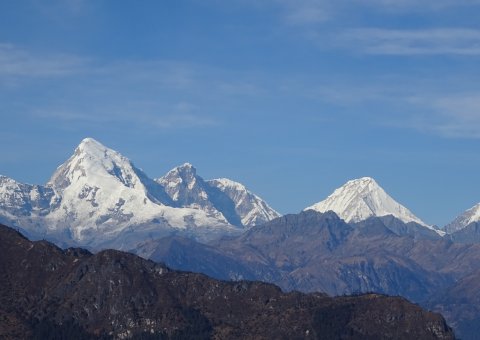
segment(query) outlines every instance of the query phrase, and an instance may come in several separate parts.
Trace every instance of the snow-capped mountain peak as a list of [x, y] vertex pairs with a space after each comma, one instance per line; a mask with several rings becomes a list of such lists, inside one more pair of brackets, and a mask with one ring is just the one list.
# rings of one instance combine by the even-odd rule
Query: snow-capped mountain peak
[[197, 175], [196, 169], [191, 163], [184, 163], [184, 164], [176, 167], [171, 170], [164, 176], [156, 180], [159, 183], [164, 186], [165, 190], [172, 200], [179, 206], [188, 207], [205, 211], [207, 215], [215, 218], [227, 223], [227, 220], [220, 210], [218, 210], [210, 199], [209, 192], [209, 187], [201, 177]]
[[313, 210], [321, 212], [333, 211], [343, 219], [348, 222], [357, 222], [365, 220], [373, 216], [383, 216], [392, 215], [406, 223], [411, 222], [415, 222], [428, 228], [433, 229], [414, 215], [406, 208], [397, 202], [384, 191], [372, 177], [364, 177], [357, 179], [351, 180], [336, 190], [324, 200], [305, 209], [306, 210]]
[[139, 184], [137, 178], [133, 165], [130, 161], [119, 153], [106, 147], [92, 138], [86, 138], [79, 144], [74, 153], [66, 162], [59, 167], [50, 180], [47, 185], [57, 189], [61, 190], [71, 184], [78, 181], [82, 178], [88, 178], [89, 183], [100, 182], [106, 182], [108, 178], [113, 177], [127, 187], [134, 187]]
[[262, 224], [280, 216], [281, 216], [278, 212], [273, 209], [262, 199], [248, 190], [244, 185], [226, 178], [220, 178], [207, 181], [208, 185], [214, 189], [219, 191], [226, 195], [234, 204], [233, 208], [237, 216], [241, 219], [241, 223], [246, 226], [250, 226]]
[[447, 233], [452, 233], [460, 230], [466, 227], [472, 223], [480, 222], [480, 203], [477, 204], [460, 215], [453, 221], [444, 228]]
[[[186, 186], [191, 190], [195, 185], [197, 181], [197, 174], [196, 169], [191, 163], [185, 163], [170, 170], [165, 176], [163, 176], [156, 181], [172, 189], [169, 191], [172, 191], [182, 185]], [[175, 201], [178, 197], [174, 198], [172, 197]]]
[[169, 174], [174, 174], [187, 175], [191, 174], [196, 175], [196, 168], [190, 163], [187, 162], [175, 167], [167, 173], [168, 174], [162, 177], [166, 177]]
[[98, 141], [93, 138], [89, 137], [85, 137], [80, 143], [77, 148], [79, 150], [82, 152], [90, 153], [103, 152], [107, 150], [112, 151], [114, 151], [108, 148]]
[[237, 182], [224, 178], [205, 181], [203, 178], [198, 175], [195, 168], [190, 163], [186, 163], [171, 170], [164, 176], [155, 181], [163, 185], [166, 191], [174, 202], [179, 205], [203, 210], [210, 216], [240, 227], [261, 224], [280, 216], [277, 212], [270, 207], [260, 198], [252, 193], [243, 185]]
[[201, 201], [208, 202], [208, 196], [203, 187], [203, 179], [197, 175], [196, 169], [191, 163], [185, 163], [172, 169], [164, 176], [156, 180], [156, 181], [164, 186], [167, 193], [169, 194], [173, 201], [182, 206], [196, 204], [202, 205]]

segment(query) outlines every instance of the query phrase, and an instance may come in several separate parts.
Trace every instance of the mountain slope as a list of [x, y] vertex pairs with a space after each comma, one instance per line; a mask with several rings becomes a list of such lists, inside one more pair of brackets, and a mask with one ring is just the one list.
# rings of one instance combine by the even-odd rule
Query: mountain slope
[[157, 262], [161, 262], [177, 270], [183, 270], [206, 274], [211, 277], [222, 280], [253, 280], [257, 277], [251, 268], [246, 264], [241, 263], [238, 259], [229, 257], [223, 252], [215, 247], [184, 237], [180, 237], [175, 235], [156, 240], [148, 241], [129, 251], [131, 252]]
[[268, 274], [274, 267], [276, 271], [275, 277], [270, 274], [264, 277], [267, 281], [275, 283], [288, 290], [315, 291], [324, 291], [333, 295], [337, 295], [371, 291], [388, 294], [404, 296], [415, 301], [420, 301], [437, 288], [451, 282], [450, 276], [443, 277], [432, 270], [424, 268], [408, 257], [408, 252], [418, 244], [422, 244], [422, 238], [415, 243], [413, 238], [395, 234], [380, 220], [373, 220], [361, 226], [347, 224], [333, 212], [321, 213], [313, 211], [306, 211], [296, 215], [288, 215], [252, 229], [244, 234], [232, 239], [212, 243], [233, 258], [241, 259], [242, 263], [256, 266], [268, 264], [261, 272]]
[[[321, 213], [309, 210], [296, 215], [286, 215], [263, 225], [253, 227], [241, 235], [211, 242], [207, 245], [200, 245], [192, 241], [186, 242], [166, 239], [148, 244], [148, 252], [142, 254], [158, 261], [167, 261], [170, 267], [206, 273], [220, 279], [234, 279], [240, 277], [274, 283], [286, 291], [295, 290], [306, 292], [322, 291], [332, 295], [371, 292], [403, 296], [424, 306], [432, 306], [429, 301], [440, 292], [444, 292], [468, 276], [480, 270], [480, 244], [460, 244], [439, 236], [428, 229], [403, 222], [391, 216], [375, 217], [353, 224], [347, 224], [333, 212]], [[480, 320], [480, 312], [473, 302], [467, 299], [461, 302], [473, 311], [468, 317], [458, 311], [447, 314], [448, 321], [454, 325], [463, 325], [459, 330], [459, 336], [473, 333], [476, 328], [467, 320]], [[448, 300], [435, 303], [436, 311], [461, 309], [448, 304]], [[469, 292], [480, 291], [480, 281], [469, 280]]]
[[477, 340], [480, 333], [480, 271], [476, 271], [459, 280], [454, 284], [446, 289], [441, 291], [429, 300], [428, 307], [442, 313], [448, 319], [458, 332], [462, 339], [467, 340]]
[[480, 243], [480, 222], [473, 222], [462, 228], [447, 235], [448, 238], [457, 243], [471, 244]]
[[453, 339], [454, 335], [440, 315], [425, 311], [403, 299], [370, 294], [362, 296], [333, 298], [320, 294], [282, 293], [276, 286], [255, 282], [226, 282], [216, 281], [199, 274], [173, 271], [163, 265], [153, 263], [130, 254], [109, 250], [93, 255], [81, 249], [62, 250], [46, 242], [31, 242], [7, 227], [0, 226], [0, 246], [2, 250], [0, 286], [0, 337], [7, 339], [30, 338], [108, 339], [112, 338], [213, 339], [240, 339], [303, 338], [310, 339], [333, 338], [351, 339], [380, 338], [405, 339]]
[[[372, 218], [354, 225], [347, 224], [333, 212], [321, 213], [313, 211], [306, 211], [296, 215], [286, 215], [263, 225], [253, 227], [240, 235], [211, 242], [207, 245], [198, 245], [167, 239], [152, 242], [139, 249], [138, 253], [158, 261], [165, 261], [174, 268], [206, 273], [220, 279], [244, 278], [260, 280], [277, 284], [286, 290], [298, 290], [306, 292], [323, 291], [332, 295], [350, 294], [357, 292], [374, 292], [404, 296], [415, 301], [421, 301], [438, 289], [445, 287], [460, 276], [450, 270], [440, 275], [438, 267], [431, 264], [432, 259], [422, 258], [427, 254], [419, 252], [423, 246], [427, 249], [432, 248], [436, 241], [443, 240], [432, 231], [432, 235], [398, 234], [393, 231], [392, 224], [401, 229], [410, 227], [399, 220], [395, 222], [384, 218]], [[455, 257], [461, 258], [460, 254], [462, 250], [452, 247], [446, 242], [437, 251], [446, 255], [444, 266]], [[479, 267], [473, 255], [471, 260], [464, 260], [464, 264], [456, 267], [467, 271]], [[203, 264], [202, 259], [208, 260], [208, 264]], [[480, 247], [477, 251], [480, 257]]]

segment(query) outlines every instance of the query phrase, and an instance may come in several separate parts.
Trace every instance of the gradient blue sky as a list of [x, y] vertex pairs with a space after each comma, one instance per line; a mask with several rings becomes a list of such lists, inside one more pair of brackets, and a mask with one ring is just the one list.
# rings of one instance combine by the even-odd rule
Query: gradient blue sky
[[204, 178], [227, 177], [242, 182], [282, 213], [294, 213], [326, 197], [332, 190], [353, 178], [372, 176], [395, 198], [428, 223], [443, 225], [480, 200], [480, 1], [454, 0], [168, 0], [161, 1], [44, 0], [0, 1], [0, 173], [24, 182], [44, 184], [56, 167], [69, 157], [82, 138], [90, 136], [121, 152], [152, 177], [159, 177], [171, 168], [187, 161], [193, 163]]

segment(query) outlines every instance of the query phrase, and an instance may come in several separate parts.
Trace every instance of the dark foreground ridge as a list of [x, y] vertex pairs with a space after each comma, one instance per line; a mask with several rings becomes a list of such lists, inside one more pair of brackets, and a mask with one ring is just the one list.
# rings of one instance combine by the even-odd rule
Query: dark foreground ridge
[[284, 293], [274, 285], [256, 282], [230, 282], [218, 281], [199, 274], [173, 271], [163, 265], [123, 252], [108, 250], [94, 255], [82, 249], [61, 249], [45, 241], [31, 242], [12, 229], [0, 225], [0, 338], [5, 339], [210, 339], [447, 339], [454, 339], [453, 333], [439, 314], [428, 312], [402, 298], [370, 294], [358, 296], [332, 298], [322, 294]]

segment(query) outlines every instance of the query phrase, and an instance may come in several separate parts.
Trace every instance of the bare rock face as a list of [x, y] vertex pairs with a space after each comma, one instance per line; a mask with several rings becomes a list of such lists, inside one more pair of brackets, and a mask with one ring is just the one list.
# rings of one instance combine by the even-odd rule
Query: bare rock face
[[206, 339], [302, 339], [338, 338], [347, 339], [453, 339], [454, 335], [440, 315], [425, 311], [403, 299], [373, 294], [351, 297], [331, 298], [322, 294], [283, 293], [277, 286], [256, 282], [227, 282], [217, 281], [200, 274], [173, 271], [163, 265], [148, 261], [131, 254], [111, 250], [103, 251], [95, 255], [81, 249], [62, 250], [45, 241], [31, 242], [7, 227], [0, 226], [0, 246], [2, 250], [0, 260], [0, 337], [7, 339], [31, 338], [82, 339], [111, 339], [140, 338], [183, 339], [187, 338]]

